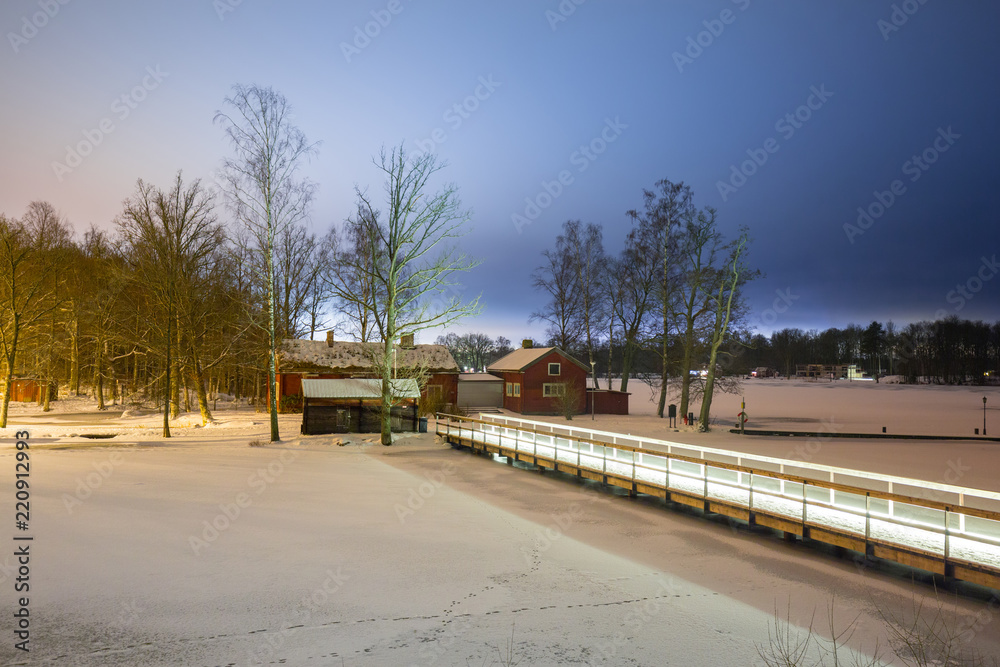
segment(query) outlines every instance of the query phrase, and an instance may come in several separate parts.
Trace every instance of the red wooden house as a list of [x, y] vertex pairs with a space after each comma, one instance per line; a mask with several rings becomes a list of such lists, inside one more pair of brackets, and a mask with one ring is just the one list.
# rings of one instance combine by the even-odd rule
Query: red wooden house
[[[283, 397], [298, 398], [302, 396], [302, 379], [331, 379], [374, 378], [378, 376], [371, 359], [370, 349], [381, 343], [364, 343], [333, 340], [332, 333], [328, 333], [327, 340], [284, 340], [280, 349], [277, 379], [279, 400]], [[413, 345], [413, 335], [404, 337], [396, 349], [396, 367], [400, 369], [423, 367], [427, 373], [427, 381], [421, 392], [421, 401], [457, 405], [459, 367], [447, 347], [440, 345]]]
[[592, 369], [575, 359], [557, 347], [534, 348], [524, 347], [509, 354], [488, 367], [487, 371], [504, 379], [503, 407], [510, 411], [528, 415], [555, 415], [563, 413], [562, 407], [565, 400], [572, 401], [576, 415], [586, 412], [587, 378]]

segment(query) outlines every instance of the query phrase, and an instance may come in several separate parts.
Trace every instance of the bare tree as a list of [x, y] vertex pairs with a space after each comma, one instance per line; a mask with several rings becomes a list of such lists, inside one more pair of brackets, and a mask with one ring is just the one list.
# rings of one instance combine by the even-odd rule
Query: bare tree
[[157, 305], [163, 317], [161, 347], [163, 351], [165, 399], [163, 422], [163, 437], [170, 437], [169, 421], [171, 401], [176, 406], [178, 397], [170, 395], [179, 387], [180, 377], [171, 382], [171, 376], [179, 373], [179, 360], [184, 339], [180, 326], [183, 320], [190, 321], [194, 301], [199, 299], [209, 267], [213, 264], [214, 255], [222, 241], [222, 230], [213, 214], [213, 200], [197, 180], [185, 188], [179, 171], [170, 191], [161, 191], [139, 179], [134, 196], [125, 201], [122, 213], [116, 221], [123, 245], [124, 259], [130, 270], [129, 276]]
[[670, 360], [670, 341], [674, 323], [674, 312], [678, 282], [676, 230], [694, 214], [691, 189], [682, 182], [676, 183], [664, 179], [655, 183], [655, 190], [643, 190], [644, 207], [642, 212], [632, 210], [627, 213], [645, 232], [649, 239], [648, 244], [658, 262], [655, 291], [657, 324], [650, 340], [660, 359], [660, 386], [657, 410], [657, 416], [663, 417], [667, 394]]
[[589, 362], [592, 370], [595, 390], [599, 388], [596, 372], [596, 361], [594, 348], [604, 321], [607, 317], [607, 305], [603, 297], [602, 283], [603, 275], [607, 268], [607, 259], [604, 253], [601, 227], [592, 223], [582, 226], [579, 221], [569, 221], [564, 224], [564, 234], [573, 262], [579, 299], [579, 317]]
[[323, 248], [330, 258], [321, 279], [339, 314], [345, 332], [360, 342], [372, 342], [378, 334], [375, 319], [378, 302], [385, 297], [377, 278], [378, 274], [374, 267], [385, 265], [384, 249], [379, 246], [379, 225], [378, 211], [369, 211], [359, 201], [356, 213], [346, 220], [342, 233], [333, 227], [323, 240]]
[[466, 316], [479, 314], [479, 297], [463, 304], [454, 275], [472, 268], [478, 264], [451, 245], [463, 232], [472, 214], [462, 209], [455, 185], [446, 185], [434, 193], [429, 193], [430, 181], [443, 167], [432, 153], [409, 158], [401, 145], [388, 153], [383, 149], [374, 163], [385, 175], [385, 223], [379, 223], [380, 215], [372, 199], [363, 190], [357, 189], [358, 204], [368, 222], [371, 242], [365, 246], [370, 254], [369, 266], [376, 296], [370, 303], [365, 295], [352, 297], [341, 288], [340, 296], [361, 308], [370, 307], [382, 342], [372, 360], [382, 379], [381, 409], [381, 441], [383, 445], [392, 445], [390, 409], [394, 402], [392, 380], [394, 348], [399, 333], [413, 334], [426, 329], [447, 326]]
[[739, 237], [732, 245], [722, 280], [719, 281], [712, 300], [714, 307], [714, 319], [710, 337], [709, 360], [699, 420], [699, 430], [704, 431], [709, 430], [709, 419], [715, 381], [719, 350], [728, 335], [734, 310], [739, 307], [740, 295], [740, 287], [755, 274], [744, 263], [750, 240], [747, 232], [744, 228]]
[[0, 215], [0, 309], [0, 350], [4, 364], [4, 392], [0, 415], [0, 428], [6, 427], [12, 383], [24, 334], [43, 322], [58, 309], [65, 298], [64, 271], [71, 234], [68, 224], [59, 217], [50, 203], [37, 201], [31, 203], [24, 219], [19, 221]]
[[532, 286], [537, 290], [548, 294], [549, 299], [543, 308], [531, 314], [529, 321], [545, 321], [548, 325], [546, 333], [554, 344], [565, 350], [573, 349], [579, 339], [578, 326], [581, 304], [581, 296], [577, 276], [577, 269], [573, 251], [565, 235], [561, 233], [556, 240], [555, 249], [547, 249], [541, 252], [546, 262], [531, 274]]
[[648, 315], [654, 301], [659, 272], [659, 259], [656, 253], [657, 239], [650, 228], [640, 225], [632, 229], [627, 237], [625, 246], [619, 258], [609, 270], [613, 293], [614, 317], [621, 323], [622, 353], [622, 370], [620, 391], [627, 391], [628, 381], [633, 371], [636, 354], [642, 345], [646, 335]]
[[711, 297], [719, 280], [720, 273], [717, 264], [725, 242], [716, 225], [717, 218], [715, 209], [708, 207], [691, 215], [686, 222], [684, 236], [680, 243], [681, 267], [683, 283], [678, 315], [682, 346], [682, 356], [680, 370], [680, 414], [688, 415], [690, 398], [691, 371], [694, 365], [695, 356], [707, 327], [706, 320], [714, 310]]
[[268, 346], [268, 376], [271, 441], [278, 441], [276, 369], [278, 340], [278, 302], [276, 290], [278, 240], [287, 229], [305, 218], [314, 193], [314, 185], [299, 176], [299, 170], [306, 159], [316, 151], [318, 145], [308, 141], [303, 133], [292, 123], [290, 106], [284, 96], [270, 88], [237, 85], [225, 101], [230, 112], [216, 112], [215, 121], [223, 127], [234, 148], [235, 156], [225, 161], [224, 168], [228, 199], [235, 215], [249, 230], [254, 251], [262, 260], [257, 282], [264, 287], [266, 298]]

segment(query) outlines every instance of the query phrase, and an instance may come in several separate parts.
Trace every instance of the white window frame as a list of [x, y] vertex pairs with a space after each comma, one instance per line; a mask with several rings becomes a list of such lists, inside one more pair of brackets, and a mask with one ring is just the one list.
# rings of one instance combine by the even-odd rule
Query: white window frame
[[[548, 365], [548, 376], [557, 376], [561, 375], [561, 362], [549, 362]], [[551, 372], [554, 365], [556, 369], [555, 373]]]
[[543, 383], [543, 397], [548, 398], [557, 398], [565, 395], [566, 387], [566, 383]]
[[512, 394], [516, 397], [520, 397], [521, 395], [521, 384], [519, 383], [513, 383], [514, 394]]

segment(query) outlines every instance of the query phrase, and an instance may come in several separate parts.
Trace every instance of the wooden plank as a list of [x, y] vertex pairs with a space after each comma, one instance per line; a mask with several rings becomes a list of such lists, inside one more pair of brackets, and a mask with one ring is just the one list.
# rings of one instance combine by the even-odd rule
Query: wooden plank
[[799, 523], [790, 520], [756, 512], [755, 511], [754, 516], [755, 524], [768, 527], [788, 533], [801, 536], [803, 533], [803, 526]]
[[872, 548], [872, 556], [886, 560], [890, 560], [908, 566], [943, 575], [945, 571], [945, 564], [942, 557], [922, 554], [917, 551], [884, 544], [874, 544]]
[[664, 498], [666, 497], [667, 493], [664, 488], [645, 483], [637, 482], [636, 487], [637, 492], [657, 497]]
[[962, 564], [955, 563], [951, 565], [954, 578], [995, 589], [1000, 591], [1000, 572], [992, 572], [972, 566], [966, 566]]
[[828, 544], [864, 553], [866, 542], [863, 536], [859, 536], [832, 530], [825, 528], [809, 525], [806, 529], [804, 537]]
[[725, 516], [740, 520], [749, 521], [750, 510], [714, 501], [708, 501], [708, 511]]

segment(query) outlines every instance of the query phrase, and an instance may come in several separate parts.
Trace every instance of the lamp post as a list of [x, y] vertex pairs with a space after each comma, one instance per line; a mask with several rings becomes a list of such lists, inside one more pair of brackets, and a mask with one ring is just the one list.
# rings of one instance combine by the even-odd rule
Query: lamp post
[[983, 398], [984, 413], [984, 417], [983, 434], [985, 437], [987, 433], [986, 430], [986, 410], [987, 398], [985, 395]]
[[591, 360], [592, 368], [592, 378], [594, 386], [591, 392], [592, 414], [592, 421], [595, 421], [596, 403], [596, 361]]

